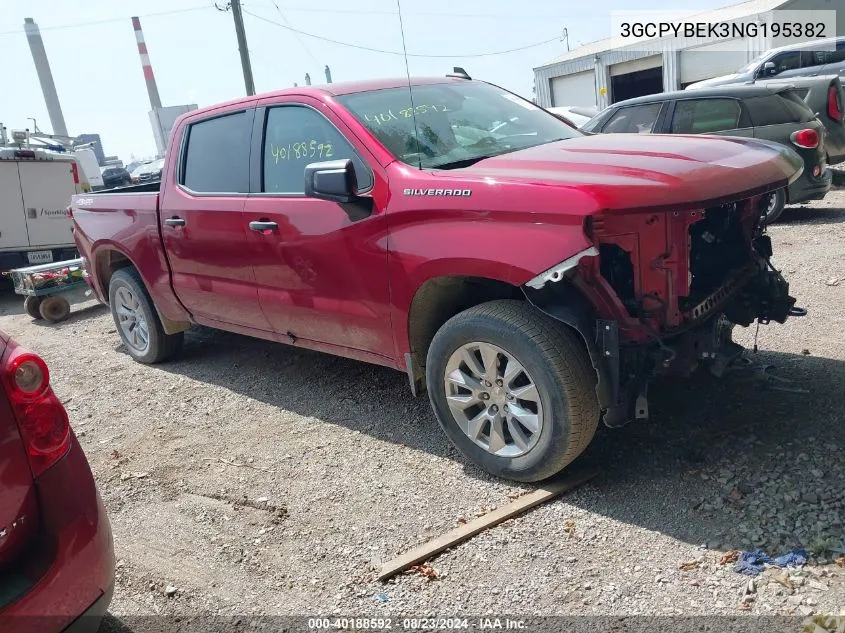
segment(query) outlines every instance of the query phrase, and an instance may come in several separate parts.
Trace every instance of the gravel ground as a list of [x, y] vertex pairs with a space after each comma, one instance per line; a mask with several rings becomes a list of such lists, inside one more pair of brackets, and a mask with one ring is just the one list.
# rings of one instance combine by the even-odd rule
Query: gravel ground
[[[356, 614], [360, 615], [609, 614], [845, 614], [845, 569], [834, 561], [845, 551], [845, 434], [842, 390], [845, 376], [845, 190], [817, 203], [789, 210], [771, 231], [777, 260], [809, 316], [760, 328], [754, 363], [719, 380], [711, 377], [655, 383], [650, 391], [652, 420], [613, 431], [601, 429], [582, 461], [601, 465], [602, 475], [580, 489], [488, 531], [431, 561], [438, 578], [408, 572], [384, 584], [373, 580], [376, 566], [413, 546], [507, 502], [524, 487], [497, 480], [466, 464], [442, 435], [425, 400], [411, 397], [405, 375], [386, 369], [207, 329], [190, 332], [180, 359], [153, 368], [135, 363], [123, 352], [108, 310], [90, 301], [76, 304], [71, 319], [53, 327], [26, 317], [19, 298], [7, 292], [0, 297], [0, 327], [44, 356], [94, 471], [113, 524], [118, 565], [111, 625], [141, 614]], [[768, 570], [754, 582], [719, 561], [727, 551], [757, 547], [777, 556], [795, 547], [807, 548], [813, 558], [804, 570]], [[755, 331], [737, 329], [735, 339], [752, 346]]]

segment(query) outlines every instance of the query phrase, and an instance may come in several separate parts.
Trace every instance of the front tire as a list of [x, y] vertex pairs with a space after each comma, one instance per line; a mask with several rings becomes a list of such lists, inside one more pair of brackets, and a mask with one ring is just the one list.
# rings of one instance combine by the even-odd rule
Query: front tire
[[768, 225], [777, 221], [782, 214], [784, 210], [786, 202], [786, 189], [781, 188], [773, 192], [764, 200], [763, 219], [763, 224]]
[[463, 455], [493, 475], [522, 482], [540, 481], [554, 475], [575, 459], [589, 444], [597, 428], [600, 412], [595, 392], [596, 376], [587, 352], [578, 334], [523, 302], [503, 300], [479, 305], [460, 313], [445, 323], [436, 334], [428, 351], [426, 370], [427, 387], [433, 409], [444, 432]]
[[171, 335], [166, 334], [154, 305], [138, 272], [133, 268], [121, 268], [112, 275], [109, 286], [109, 298], [111, 310], [117, 330], [130, 356], [137, 361], [147, 364], [154, 364], [170, 358], [181, 348], [183, 341], [183, 332]]

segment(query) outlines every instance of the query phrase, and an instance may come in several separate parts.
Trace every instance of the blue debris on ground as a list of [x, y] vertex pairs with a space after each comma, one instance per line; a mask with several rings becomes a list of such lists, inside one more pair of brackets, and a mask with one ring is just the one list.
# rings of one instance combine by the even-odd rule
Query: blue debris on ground
[[762, 550], [758, 549], [753, 551], [740, 553], [734, 570], [739, 573], [751, 576], [756, 576], [763, 572], [766, 564], [782, 567], [799, 567], [805, 565], [808, 560], [808, 555], [806, 551], [802, 549], [794, 549], [787, 553], [776, 558], [772, 558]]

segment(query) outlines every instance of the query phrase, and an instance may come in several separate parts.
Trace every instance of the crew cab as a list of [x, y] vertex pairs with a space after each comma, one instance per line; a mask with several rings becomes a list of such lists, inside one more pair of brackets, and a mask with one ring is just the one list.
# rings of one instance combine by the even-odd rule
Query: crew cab
[[178, 351], [186, 328], [199, 324], [384, 365], [406, 372], [414, 393], [427, 391], [438, 421], [449, 438], [469, 458], [495, 475], [522, 481], [539, 481], [561, 470], [588, 446], [600, 419], [610, 427], [647, 416], [646, 386], [655, 373], [689, 372], [701, 363], [720, 370], [742, 350], [730, 340], [731, 325], [785, 320], [797, 312], [786, 281], [771, 265], [771, 243], [760, 226], [767, 194], [789, 185], [802, 173], [802, 160], [788, 147], [743, 137], [584, 135], [532, 103], [497, 86], [460, 77], [373, 81], [287, 89], [186, 113], [174, 125], [159, 188], [157, 184], [73, 197], [71, 208], [77, 243], [87, 263], [90, 286], [110, 308], [127, 351], [140, 363], [162, 362]]

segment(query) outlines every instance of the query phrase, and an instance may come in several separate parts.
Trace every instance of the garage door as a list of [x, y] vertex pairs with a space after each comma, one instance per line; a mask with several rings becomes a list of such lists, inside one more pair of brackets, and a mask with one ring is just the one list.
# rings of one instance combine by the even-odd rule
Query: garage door
[[568, 106], [597, 106], [595, 79], [595, 74], [593, 70], [555, 78], [551, 80], [552, 95], [552, 105], [557, 107]]
[[743, 45], [740, 40], [730, 40], [684, 50], [680, 54], [680, 81], [682, 85], [698, 81], [732, 73], [747, 62], [747, 53], [742, 49]]
[[661, 55], [654, 55], [630, 61], [614, 64], [610, 66], [610, 76], [616, 76], [637, 72], [654, 68], [661, 68], [663, 59]]

